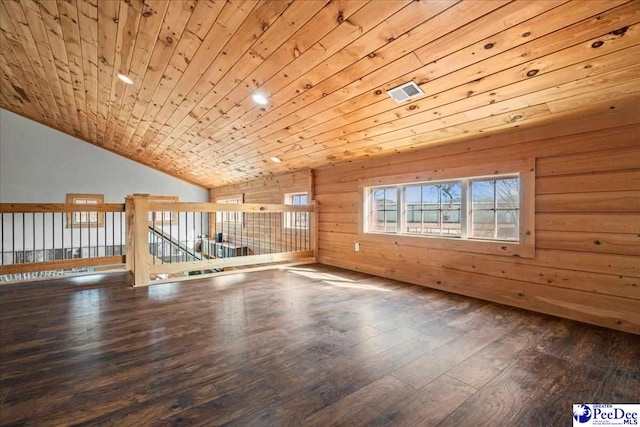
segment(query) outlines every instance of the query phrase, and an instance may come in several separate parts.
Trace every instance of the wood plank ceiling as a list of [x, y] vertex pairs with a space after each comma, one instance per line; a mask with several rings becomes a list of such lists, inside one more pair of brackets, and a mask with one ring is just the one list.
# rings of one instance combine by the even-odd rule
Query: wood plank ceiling
[[[603, 102], [637, 109], [640, 89], [640, 0], [469, 1], [447, 0], [414, 1], [402, 0], [239, 0], [124, 0], [6, 0], [0, 2], [0, 51], [1, 65], [0, 106], [104, 148], [203, 186], [212, 187], [262, 176], [444, 142], [504, 128], [557, 120]], [[390, 99], [385, 91], [411, 79], [419, 84], [426, 95], [401, 104]], [[256, 105], [251, 96], [257, 91], [269, 97], [267, 106]], [[127, 86], [115, 74], [128, 75], [135, 83]], [[272, 155], [282, 159], [281, 164], [270, 161]]]

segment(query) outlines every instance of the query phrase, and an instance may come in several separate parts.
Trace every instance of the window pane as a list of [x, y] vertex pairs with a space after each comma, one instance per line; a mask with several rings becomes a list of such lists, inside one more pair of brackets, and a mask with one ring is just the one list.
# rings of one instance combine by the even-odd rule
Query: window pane
[[405, 202], [408, 204], [415, 205], [419, 205], [421, 202], [421, 191], [422, 187], [420, 186], [408, 186], [405, 190]]
[[472, 183], [473, 209], [492, 209], [494, 206], [494, 181], [473, 181]]
[[440, 193], [440, 188], [436, 185], [426, 185], [422, 187], [423, 209], [439, 209]]
[[495, 217], [494, 219], [495, 211], [493, 210], [479, 210], [474, 207], [473, 216], [473, 230], [472, 237], [479, 238], [484, 238], [493, 239], [495, 231]]
[[497, 210], [497, 238], [503, 240], [518, 240], [519, 222], [519, 210], [515, 209], [511, 209], [507, 210]]
[[518, 240], [519, 222], [519, 207], [520, 201], [519, 178], [512, 178], [510, 179], [502, 179], [496, 181], [496, 197], [497, 219], [497, 239], [508, 240]]
[[459, 209], [461, 204], [461, 183], [449, 183], [440, 185], [442, 205], [442, 209]]
[[519, 207], [520, 194], [519, 189], [519, 179], [515, 178], [516, 179], [502, 179], [496, 181], [496, 209], [518, 209]]
[[371, 192], [373, 200], [372, 207], [370, 229], [379, 232], [396, 232], [397, 212], [397, 190], [394, 186], [387, 188], [382, 188], [372, 189]]
[[304, 205], [308, 204], [308, 198], [306, 194], [297, 194], [291, 196], [291, 203], [289, 204], [296, 205]]

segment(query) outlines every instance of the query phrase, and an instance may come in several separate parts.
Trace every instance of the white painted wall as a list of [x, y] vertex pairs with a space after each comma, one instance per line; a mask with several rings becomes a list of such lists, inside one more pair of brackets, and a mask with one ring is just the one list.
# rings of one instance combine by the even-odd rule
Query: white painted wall
[[[208, 202], [209, 194], [207, 189], [188, 183], [92, 145], [0, 108], [0, 203], [65, 203], [67, 193], [103, 194], [106, 203], [124, 203], [124, 199], [128, 194], [141, 193], [178, 196], [181, 202]], [[13, 263], [13, 256], [9, 252], [47, 249], [99, 247], [124, 245], [123, 215], [107, 213], [105, 226], [80, 229], [67, 228], [65, 214], [37, 214], [3, 214], [0, 228], [2, 237], [0, 255], [4, 263]], [[208, 229], [208, 216], [181, 213], [178, 225], [165, 227], [166, 232], [191, 247], [195, 245], [196, 237]]]
[[123, 203], [126, 196], [133, 193], [145, 193], [157, 195], [177, 195], [182, 202], [208, 202], [208, 190], [178, 179], [105, 150], [0, 108], [0, 203], [31, 203], [65, 203], [67, 193], [89, 193], [104, 194], [106, 203]]

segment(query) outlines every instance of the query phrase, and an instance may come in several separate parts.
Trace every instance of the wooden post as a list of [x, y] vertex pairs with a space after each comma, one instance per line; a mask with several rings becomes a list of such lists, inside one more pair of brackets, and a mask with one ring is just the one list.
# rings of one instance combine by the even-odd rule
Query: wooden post
[[148, 194], [135, 194], [126, 198], [127, 225], [129, 226], [127, 233], [127, 268], [131, 267], [134, 277], [134, 286], [145, 286], [149, 284], [149, 261], [148, 221], [149, 203]]
[[133, 196], [130, 195], [125, 198], [125, 215], [126, 237], [126, 254], [125, 261], [126, 269], [135, 275], [134, 252], [135, 245], [134, 242], [134, 219], [133, 212], [134, 214], [133, 200]]

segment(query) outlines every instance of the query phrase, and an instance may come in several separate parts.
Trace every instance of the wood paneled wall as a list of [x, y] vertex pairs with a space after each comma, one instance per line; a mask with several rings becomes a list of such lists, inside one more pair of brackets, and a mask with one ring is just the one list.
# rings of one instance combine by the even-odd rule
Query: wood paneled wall
[[[459, 143], [429, 148], [408, 154], [372, 158], [365, 161], [315, 170], [315, 191], [319, 206], [319, 261], [323, 263], [489, 300], [640, 334], [640, 115], [637, 110], [631, 113], [607, 114], [544, 127], [517, 131]], [[357, 182], [362, 179], [500, 161], [507, 162], [533, 156], [536, 160], [536, 254], [534, 259], [527, 259], [440, 249], [423, 244], [414, 247], [400, 237], [364, 235], [359, 230], [358, 202], [363, 198]], [[353, 251], [355, 242], [360, 242], [360, 252]]]
[[[244, 203], [277, 204], [284, 204], [285, 193], [308, 192], [310, 201], [313, 196], [313, 174], [311, 170], [302, 170], [287, 174], [215, 188], [210, 190], [210, 201], [215, 203], [217, 199], [242, 195]], [[249, 214], [244, 216], [244, 222], [242, 236], [242, 241], [248, 245], [251, 254], [262, 252], [264, 248], [284, 248], [284, 250], [301, 250], [311, 245], [311, 236], [306, 232], [299, 230], [292, 230], [284, 228], [282, 222], [282, 216], [274, 217], [269, 225], [253, 223], [254, 219], [253, 215]], [[232, 241], [238, 239], [233, 235], [240, 234], [232, 229], [224, 231]], [[212, 228], [210, 235], [214, 234], [214, 227], [221, 232], [222, 224], [215, 224], [213, 217], [210, 222]]]
[[[431, 147], [408, 153], [376, 157], [363, 161], [330, 166], [313, 171], [313, 189], [319, 210], [319, 262], [377, 275], [635, 333], [640, 333], [640, 110], [632, 108], [621, 112], [598, 110], [597, 114], [541, 127], [513, 131], [457, 143]], [[517, 258], [442, 249], [442, 245], [410, 245], [400, 237], [363, 235], [360, 231], [358, 205], [361, 199], [360, 180], [379, 177], [500, 161], [506, 162], [531, 157], [536, 158], [536, 190], [535, 201], [536, 253], [533, 259]], [[246, 202], [280, 203], [284, 193], [310, 185], [308, 171], [211, 190], [212, 200], [219, 195], [244, 193]], [[360, 243], [360, 252], [353, 251], [355, 242]]]
[[215, 202], [217, 198], [232, 196], [243, 194], [245, 203], [263, 203], [280, 204], [284, 203], [284, 196], [286, 193], [301, 192], [312, 192], [313, 180], [312, 171], [307, 169], [277, 176], [272, 176], [258, 180], [254, 180], [216, 188], [210, 190], [210, 201]]

